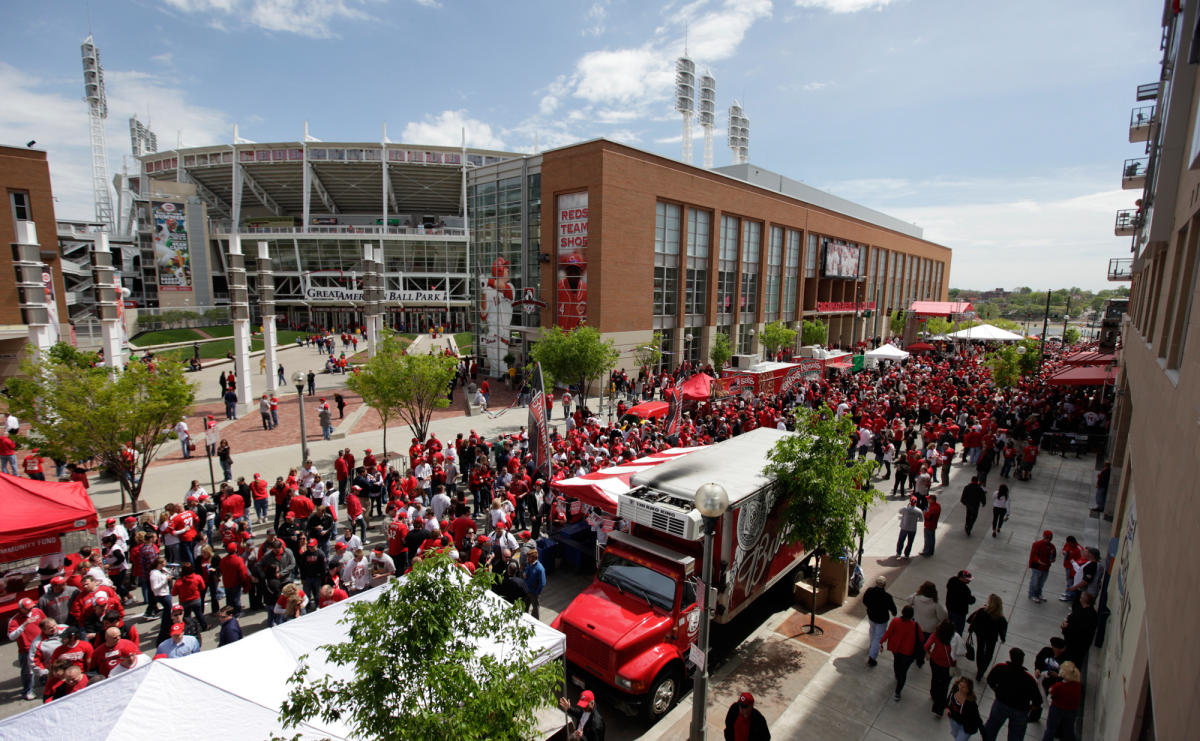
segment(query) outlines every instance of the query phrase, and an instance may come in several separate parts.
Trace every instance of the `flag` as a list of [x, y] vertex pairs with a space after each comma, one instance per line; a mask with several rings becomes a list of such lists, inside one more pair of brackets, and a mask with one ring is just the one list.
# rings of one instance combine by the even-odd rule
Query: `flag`
[[672, 389], [672, 398], [665, 427], [667, 436], [677, 435], [680, 431], [682, 414], [682, 390], [681, 385], [677, 383]]
[[540, 363], [536, 363], [528, 381], [530, 395], [528, 428], [531, 438], [535, 470], [542, 472], [546, 481], [550, 481], [551, 473], [549, 432], [545, 391]]

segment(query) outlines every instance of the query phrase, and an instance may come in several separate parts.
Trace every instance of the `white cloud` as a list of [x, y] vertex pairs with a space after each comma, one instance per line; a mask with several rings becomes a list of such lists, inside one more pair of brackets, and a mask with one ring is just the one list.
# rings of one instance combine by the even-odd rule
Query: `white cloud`
[[589, 52], [576, 65], [579, 80], [573, 93], [576, 97], [595, 103], [626, 103], [644, 100], [648, 97], [667, 97], [674, 81], [671, 58], [648, 48], [644, 48]]
[[591, 5], [584, 17], [585, 27], [580, 31], [584, 35], [599, 36], [606, 30], [607, 8], [611, 0], [600, 0]]
[[442, 7], [440, 0], [416, 0], [417, 4], [424, 7], [433, 8], [438, 8]]
[[328, 38], [336, 35], [331, 27], [336, 21], [353, 20], [364, 21], [371, 17], [361, 8], [373, 0], [165, 0], [169, 7], [184, 13], [208, 16], [207, 21], [212, 28], [223, 30], [230, 26], [237, 29], [244, 28], [247, 23], [262, 29], [316, 38]]
[[869, 9], [881, 9], [890, 4], [893, 0], [795, 0], [797, 7], [820, 9], [836, 13], [853, 13]]
[[490, 125], [475, 119], [467, 118], [465, 110], [446, 110], [432, 118], [428, 116], [421, 122], [409, 122], [405, 127], [402, 134], [402, 141], [406, 143], [446, 146], [459, 146], [462, 142], [462, 133], [465, 127], [467, 146], [489, 149], [505, 149], [504, 142], [498, 134], [494, 133]]

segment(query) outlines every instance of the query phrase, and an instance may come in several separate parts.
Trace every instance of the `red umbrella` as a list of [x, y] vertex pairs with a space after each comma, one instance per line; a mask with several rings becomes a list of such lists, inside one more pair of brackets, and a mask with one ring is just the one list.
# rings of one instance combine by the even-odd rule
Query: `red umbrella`
[[923, 342], [916, 342], [907, 346], [906, 350], [910, 352], [924, 352], [931, 351], [935, 349], [931, 344]]

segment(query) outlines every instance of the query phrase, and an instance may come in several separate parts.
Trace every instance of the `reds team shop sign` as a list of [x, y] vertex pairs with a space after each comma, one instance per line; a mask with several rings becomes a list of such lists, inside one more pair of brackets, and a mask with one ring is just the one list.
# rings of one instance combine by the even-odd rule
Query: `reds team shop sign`
[[556, 289], [558, 326], [568, 331], [586, 321], [587, 293], [587, 253], [589, 225], [588, 196], [586, 192], [566, 194], [557, 197], [557, 249], [558, 257]]

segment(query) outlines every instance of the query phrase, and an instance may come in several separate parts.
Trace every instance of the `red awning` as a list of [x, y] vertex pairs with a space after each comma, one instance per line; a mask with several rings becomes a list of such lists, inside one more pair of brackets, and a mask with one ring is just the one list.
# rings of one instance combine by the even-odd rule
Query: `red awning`
[[711, 397], [714, 378], [704, 373], [697, 373], [689, 378], [681, 385], [682, 397], [684, 401], [706, 401]]
[[849, 360], [837, 359], [835, 360], [830, 360], [825, 362], [825, 367], [829, 368], [848, 369], [852, 367], [852, 362]]
[[962, 314], [973, 310], [973, 306], [968, 302], [913, 301], [908, 312], [918, 316], [930, 316], [949, 317], [954, 314]]
[[651, 420], [665, 417], [669, 411], [669, 403], [662, 401], [647, 401], [634, 406], [628, 409], [625, 414], [632, 415], [645, 419]]
[[617, 507], [617, 496], [630, 490], [632, 476], [680, 456], [702, 449], [702, 447], [672, 448], [619, 465], [606, 468], [577, 477], [552, 482], [551, 488], [564, 496], [579, 500], [585, 504], [597, 507], [615, 515]]
[[1115, 382], [1117, 374], [1117, 366], [1067, 366], [1052, 373], [1046, 380], [1047, 385], [1101, 385]]
[[935, 349], [933, 345], [923, 342], [915, 342], [908, 345], [905, 349], [910, 352], [927, 352]]
[[0, 474], [0, 537], [0, 552], [24, 544], [37, 537], [45, 535], [54, 536], [71, 531], [98, 528], [98, 515], [86, 489], [78, 482], [49, 482]]
[[1082, 351], [1071, 354], [1062, 360], [1066, 365], [1079, 366], [1108, 365], [1114, 363], [1116, 358], [1115, 354], [1109, 353], [1102, 353], [1095, 351]]

